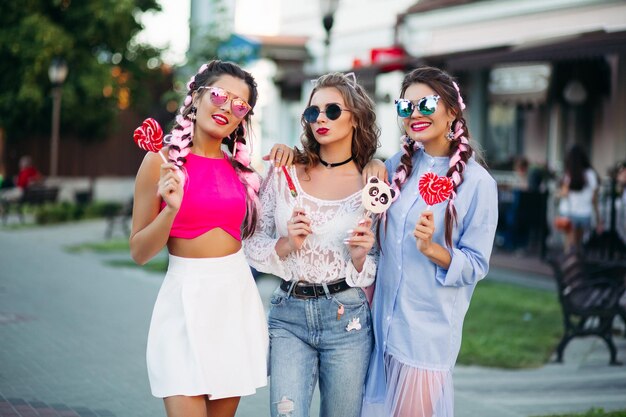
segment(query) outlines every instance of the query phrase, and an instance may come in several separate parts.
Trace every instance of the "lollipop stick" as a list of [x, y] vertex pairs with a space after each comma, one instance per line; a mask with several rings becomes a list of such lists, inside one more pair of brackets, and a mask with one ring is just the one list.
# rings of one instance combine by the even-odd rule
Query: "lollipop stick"
[[165, 158], [165, 156], [159, 151], [161, 150], [155, 152], [158, 154], [159, 154], [159, 155], [163, 161], [163, 162], [167, 164], [168, 163], [170, 162]]

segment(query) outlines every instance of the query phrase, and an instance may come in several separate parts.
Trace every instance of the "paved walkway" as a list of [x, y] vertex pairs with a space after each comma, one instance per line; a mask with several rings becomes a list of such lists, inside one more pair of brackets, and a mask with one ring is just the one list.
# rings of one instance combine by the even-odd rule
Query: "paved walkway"
[[[103, 256], [91, 253], [72, 254], [63, 250], [66, 245], [102, 240], [105, 227], [101, 220], [68, 225], [10, 230], [0, 228], [0, 417], [18, 416], [151, 417], [165, 416], [161, 401], [150, 396], [145, 364], [145, 346], [150, 316], [162, 276], [135, 268], [110, 267], [103, 260]], [[597, 339], [577, 339], [567, 347], [564, 365], [550, 364], [537, 370], [509, 371], [460, 366], [455, 369], [456, 417], [524, 417], [554, 412], [583, 411], [593, 406], [608, 409], [626, 408], [626, 367], [608, 367], [608, 351]], [[554, 286], [547, 276], [509, 270], [500, 266], [492, 269], [490, 278], [509, 281], [550, 291]], [[237, 417], [268, 417], [268, 390], [264, 387], [254, 396], [243, 398]], [[274, 277], [264, 276], [257, 281], [265, 305], [277, 282]], [[626, 339], [618, 337], [619, 359], [626, 362]], [[319, 401], [314, 402], [312, 416], [318, 415]]]

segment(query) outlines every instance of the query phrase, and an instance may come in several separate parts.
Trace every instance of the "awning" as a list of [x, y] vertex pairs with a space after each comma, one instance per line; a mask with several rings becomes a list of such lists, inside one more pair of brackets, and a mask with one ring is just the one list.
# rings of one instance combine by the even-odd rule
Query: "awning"
[[530, 44], [513, 47], [506, 47], [487, 50], [480, 50], [442, 56], [436, 56], [424, 57], [426, 61], [441, 63], [449, 70], [453, 71], [458, 70], [489, 68], [498, 64], [523, 62], [546, 61], [550, 62], [601, 57], [610, 54], [626, 54], [626, 31], [610, 33], [604, 32], [585, 33], [575, 37], [569, 37], [561, 39], [554, 39], [541, 44]]

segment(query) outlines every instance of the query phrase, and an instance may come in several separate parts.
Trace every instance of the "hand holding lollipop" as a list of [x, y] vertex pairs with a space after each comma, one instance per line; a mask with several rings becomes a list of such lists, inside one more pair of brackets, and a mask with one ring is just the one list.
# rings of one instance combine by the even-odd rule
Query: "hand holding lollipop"
[[151, 118], [148, 118], [143, 121], [142, 125], [135, 129], [133, 136], [133, 139], [140, 148], [147, 151], [158, 153], [165, 164], [169, 162], [160, 151], [163, 146], [163, 132], [161, 127], [155, 119]]
[[381, 214], [385, 212], [389, 207], [395, 195], [395, 190], [391, 189], [387, 184], [381, 181], [376, 177], [370, 177], [367, 184], [363, 189], [361, 196], [363, 205], [366, 210], [364, 219], [360, 220], [356, 228], [347, 231], [351, 236], [345, 239], [344, 243], [348, 244], [353, 249], [359, 248], [364, 256], [373, 246], [374, 238], [371, 228], [372, 221], [369, 213]]
[[430, 209], [432, 205], [441, 203], [449, 198], [453, 190], [453, 181], [448, 177], [443, 176], [441, 177], [432, 172], [426, 172], [420, 179], [418, 185], [418, 189], [421, 196], [428, 205], [426, 209], [421, 215], [417, 222], [413, 233], [416, 239], [418, 249], [427, 256], [432, 245], [432, 237], [435, 231], [434, 220], [434, 216]]
[[[351, 254], [360, 251], [361, 253], [356, 255], [364, 256], [369, 252], [375, 241], [373, 232], [371, 230], [371, 224], [370, 213], [383, 215], [390, 206], [397, 192], [384, 182], [373, 176], [371, 176], [363, 189], [361, 197], [363, 206], [366, 210], [366, 218], [360, 221], [356, 229], [348, 232], [354, 235], [346, 241], [351, 244]], [[375, 284], [370, 285], [370, 286], [363, 288], [369, 303], [372, 304]], [[363, 240], [360, 247], [357, 246], [353, 248], [353, 239]], [[341, 305], [337, 313], [338, 319], [344, 311]]]

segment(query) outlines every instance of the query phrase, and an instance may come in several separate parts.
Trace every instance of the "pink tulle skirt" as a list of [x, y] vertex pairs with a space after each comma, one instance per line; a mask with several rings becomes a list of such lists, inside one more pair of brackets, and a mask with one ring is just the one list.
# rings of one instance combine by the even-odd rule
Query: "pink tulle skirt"
[[364, 404], [361, 417], [454, 417], [454, 394], [452, 376], [450, 371], [432, 370], [419, 368], [408, 365], [396, 360], [393, 356], [385, 354], [385, 370], [387, 387], [385, 400], [384, 404]]

